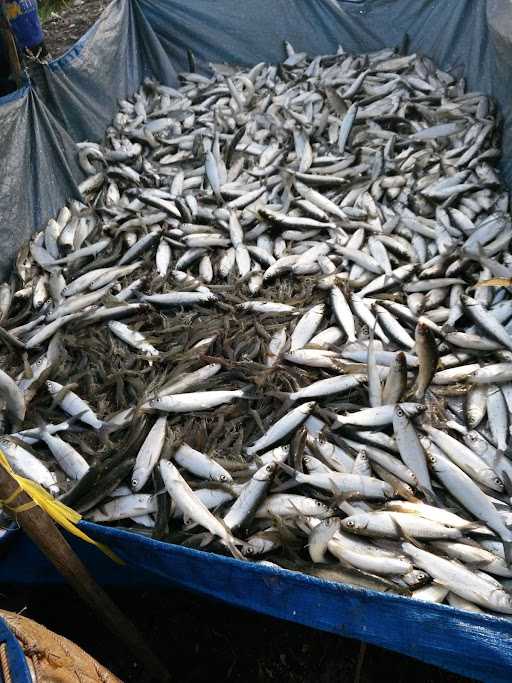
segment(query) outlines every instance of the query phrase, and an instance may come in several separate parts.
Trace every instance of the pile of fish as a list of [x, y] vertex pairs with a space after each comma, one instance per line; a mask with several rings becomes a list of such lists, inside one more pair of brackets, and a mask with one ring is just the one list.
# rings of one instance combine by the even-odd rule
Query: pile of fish
[[36, 481], [92, 521], [123, 526], [166, 541], [189, 544], [346, 583], [478, 611], [512, 615], [512, 506], [512, 460], [509, 448], [512, 395], [512, 257], [507, 252], [512, 235], [508, 195], [496, 171], [500, 140], [495, 104], [483, 93], [465, 93], [465, 84], [424, 57], [388, 50], [356, 56], [344, 52], [312, 58], [286, 44], [286, 57], [280, 65], [257, 64], [251, 70], [213, 64], [210, 76], [182, 72], [178, 89], [147, 80], [133, 97], [123, 100], [103, 143], [80, 143], [79, 161], [87, 176], [80, 186], [84, 202], [72, 201], [19, 251], [11, 280], [0, 286], [2, 434], [0, 446], [16, 471]]

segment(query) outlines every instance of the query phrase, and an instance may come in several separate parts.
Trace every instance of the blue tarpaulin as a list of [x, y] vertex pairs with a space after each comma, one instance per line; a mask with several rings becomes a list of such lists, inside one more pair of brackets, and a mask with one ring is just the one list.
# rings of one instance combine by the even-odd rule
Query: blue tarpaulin
[[[69, 199], [78, 196], [78, 185], [82, 178], [74, 148], [75, 141], [100, 139], [121, 97], [131, 94], [148, 75], [170, 85], [177, 84], [177, 73], [187, 67], [186, 49], [192, 50], [205, 70], [209, 62], [227, 62], [248, 65], [261, 61], [277, 61], [283, 59], [283, 40], [289, 40], [297, 50], [314, 54], [335, 52], [340, 43], [347, 51], [364, 52], [401, 44], [408, 33], [409, 49], [429, 56], [443, 68], [464, 73], [469, 89], [485, 92], [497, 98], [505, 122], [502, 171], [508, 184], [512, 186], [512, 2], [506, 0], [214, 0], [115, 0], [88, 33], [61, 58], [31, 71], [28, 82], [21, 91], [0, 100], [0, 268], [6, 273], [16, 249]], [[229, 603], [346, 636], [355, 637], [485, 681], [508, 682], [512, 677], [512, 622], [507, 619], [464, 612], [445, 606], [424, 604], [396, 596], [355, 589], [301, 575], [154, 541], [128, 532], [85, 524], [86, 529], [128, 561], [126, 567], [118, 568], [92, 548], [73, 543], [101, 583], [119, 585], [150, 584], [182, 586]], [[5, 555], [0, 562], [0, 582], [47, 583], [59, 580], [47, 562], [22, 534], [15, 533], [4, 542]]]

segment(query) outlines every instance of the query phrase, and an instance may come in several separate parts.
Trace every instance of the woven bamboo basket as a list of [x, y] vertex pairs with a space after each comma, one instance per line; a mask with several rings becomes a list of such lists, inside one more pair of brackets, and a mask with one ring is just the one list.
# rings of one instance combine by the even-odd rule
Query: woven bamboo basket
[[[120, 679], [115, 676], [77, 645], [63, 637], [54, 633], [38, 623], [27, 618], [8, 611], [0, 610], [0, 614], [22, 647], [34, 683], [122, 683]], [[0, 669], [3, 675], [5, 683], [16, 683], [11, 674], [5, 645], [0, 645]]]

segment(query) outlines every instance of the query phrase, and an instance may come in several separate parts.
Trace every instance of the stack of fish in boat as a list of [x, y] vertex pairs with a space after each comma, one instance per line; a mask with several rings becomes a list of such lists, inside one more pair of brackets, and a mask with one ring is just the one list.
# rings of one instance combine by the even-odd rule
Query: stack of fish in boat
[[477, 611], [512, 614], [510, 409], [512, 405], [512, 259], [507, 250], [512, 236], [508, 194], [495, 168], [500, 154], [499, 122], [494, 102], [481, 92], [465, 93], [465, 82], [437, 68], [428, 58], [385, 50], [365, 55], [337, 54], [312, 58], [288, 45], [281, 65], [256, 64], [251, 70], [216, 64], [209, 75], [183, 72], [177, 89], [147, 79], [134, 96], [122, 101], [102, 144], [78, 144], [79, 161], [87, 176], [81, 185], [82, 201], [73, 200], [19, 251], [11, 279], [0, 286], [2, 434], [0, 446], [16, 471], [36, 481], [93, 521], [117, 525], [167, 541], [192, 545], [329, 579]]

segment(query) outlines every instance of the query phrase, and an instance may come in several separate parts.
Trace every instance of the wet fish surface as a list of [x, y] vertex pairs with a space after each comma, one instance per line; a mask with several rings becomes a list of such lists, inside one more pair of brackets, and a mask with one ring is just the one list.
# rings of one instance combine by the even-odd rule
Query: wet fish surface
[[79, 142], [78, 157], [86, 178], [81, 184], [82, 201], [72, 200], [19, 250], [11, 280], [0, 285], [0, 447], [16, 472], [36, 481], [91, 520], [253, 561], [264, 560], [328, 579], [494, 614], [512, 614], [512, 601], [505, 582], [512, 574], [512, 444], [512, 282], [510, 201], [496, 165], [500, 154], [499, 115], [493, 100], [481, 92], [465, 93], [464, 82], [420, 54], [400, 55], [390, 48], [359, 56], [339, 48], [336, 54], [311, 57], [288, 44], [282, 64], [258, 64], [249, 69], [210, 65], [209, 73], [180, 73], [178, 89], [147, 79], [133, 96], [122, 100], [102, 143]]

